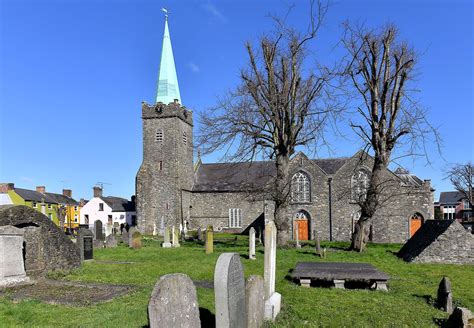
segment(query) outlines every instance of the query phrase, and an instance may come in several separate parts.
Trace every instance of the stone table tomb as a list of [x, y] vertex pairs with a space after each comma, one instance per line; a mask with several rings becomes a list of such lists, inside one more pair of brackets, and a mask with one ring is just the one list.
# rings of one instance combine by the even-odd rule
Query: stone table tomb
[[0, 287], [8, 287], [27, 282], [30, 280], [26, 275], [25, 271], [23, 255], [24, 230], [11, 226], [0, 226]]

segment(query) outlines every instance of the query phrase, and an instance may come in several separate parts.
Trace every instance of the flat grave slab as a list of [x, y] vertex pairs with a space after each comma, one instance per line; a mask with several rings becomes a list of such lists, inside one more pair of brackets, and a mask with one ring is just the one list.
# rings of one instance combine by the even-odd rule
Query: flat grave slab
[[302, 287], [310, 287], [311, 281], [318, 281], [333, 282], [335, 287], [338, 288], [344, 289], [345, 282], [364, 282], [377, 289], [378, 290], [387, 290], [387, 281], [391, 278], [385, 273], [378, 270], [370, 264], [366, 263], [350, 263], [328, 262], [298, 262], [291, 275], [292, 279], [298, 281]]

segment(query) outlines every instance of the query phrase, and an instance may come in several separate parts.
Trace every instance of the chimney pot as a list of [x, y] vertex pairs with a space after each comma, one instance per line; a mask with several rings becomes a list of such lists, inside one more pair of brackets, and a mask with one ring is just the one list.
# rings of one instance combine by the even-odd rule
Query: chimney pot
[[36, 189], [37, 192], [44, 194], [45, 192], [45, 186], [37, 186]]
[[94, 186], [93, 189], [93, 196], [96, 197], [102, 197], [102, 188], [97, 186]]
[[70, 189], [63, 189], [62, 194], [67, 197], [72, 198], [72, 190]]
[[0, 183], [0, 193], [6, 193], [10, 190], [14, 190], [14, 183]]

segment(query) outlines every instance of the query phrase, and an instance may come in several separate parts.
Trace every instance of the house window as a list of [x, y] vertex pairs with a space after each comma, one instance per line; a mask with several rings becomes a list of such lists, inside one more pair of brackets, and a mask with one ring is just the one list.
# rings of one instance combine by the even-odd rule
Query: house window
[[293, 202], [299, 203], [303, 203], [310, 202], [311, 191], [310, 188], [310, 182], [309, 178], [304, 172], [299, 172], [292, 176], [291, 185], [291, 198]]
[[466, 199], [464, 199], [463, 202], [463, 209], [470, 209], [469, 201]]
[[362, 201], [364, 200], [366, 196], [369, 183], [368, 175], [366, 170], [361, 169], [356, 172], [351, 178], [351, 199], [356, 202]]
[[77, 223], [78, 221], [78, 216], [76, 213], [74, 216], [74, 222]]
[[162, 143], [163, 141], [163, 131], [162, 129], [158, 129], [156, 132], [155, 139], [156, 142]]
[[32, 202], [32, 206], [33, 208], [37, 208], [37, 203], [36, 202]]
[[74, 206], [74, 211], [78, 211], [78, 206]]
[[84, 215], [85, 220], [85, 224], [89, 224], [89, 215]]
[[186, 132], [183, 132], [182, 139], [183, 137], [183, 144], [186, 145], [187, 143], [187, 137]]
[[47, 206], [49, 210], [50, 209], [52, 208], [52, 204], [48, 204]]
[[99, 211], [103, 211], [104, 209], [104, 204], [103, 203], [99, 203]]
[[241, 209], [236, 208], [233, 208], [229, 209], [229, 228], [241, 228], [242, 226], [242, 220]]
[[50, 220], [53, 220], [53, 216], [52, 213], [49, 213], [48, 216]]

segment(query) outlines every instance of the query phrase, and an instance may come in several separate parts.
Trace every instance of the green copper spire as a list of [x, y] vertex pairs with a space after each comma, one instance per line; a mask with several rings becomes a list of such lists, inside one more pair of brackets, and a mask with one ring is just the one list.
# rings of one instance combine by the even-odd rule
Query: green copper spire
[[167, 9], [162, 9], [165, 13], [165, 25], [161, 57], [160, 63], [156, 98], [156, 102], [161, 102], [165, 104], [172, 102], [177, 98], [179, 103], [181, 103], [181, 99], [175, 65], [168, 25], [168, 18]]

